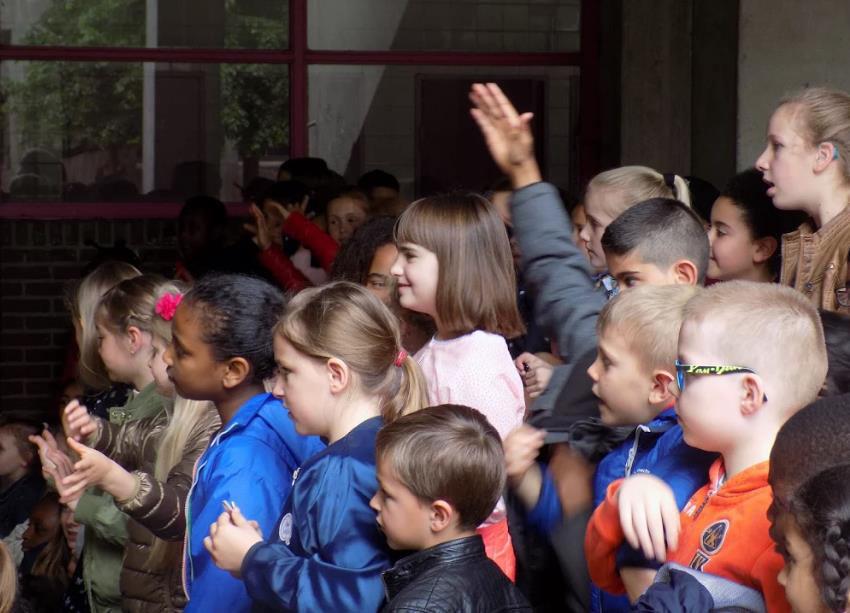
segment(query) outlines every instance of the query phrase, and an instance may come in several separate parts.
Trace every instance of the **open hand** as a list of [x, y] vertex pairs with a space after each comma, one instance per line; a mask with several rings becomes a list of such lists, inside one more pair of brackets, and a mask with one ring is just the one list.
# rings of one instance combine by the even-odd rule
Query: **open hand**
[[72, 473], [62, 479], [60, 493], [62, 497], [59, 501], [64, 503], [66, 499], [80, 496], [89, 486], [102, 486], [110, 472], [117, 464], [100, 452], [74, 440], [70, 437], [67, 444], [80, 456], [80, 460], [74, 464]]
[[77, 441], [84, 441], [97, 430], [97, 422], [88, 412], [86, 407], [82, 405], [75, 399], [68, 403], [63, 412], [63, 425], [66, 436]]
[[540, 181], [540, 173], [534, 154], [534, 141], [530, 126], [534, 114], [530, 113], [519, 114], [496, 83], [478, 84], [472, 86], [470, 97], [473, 106], [471, 113], [482, 133], [493, 160], [506, 176], [511, 178], [515, 189]]
[[46, 427], [40, 435], [33, 435], [28, 437], [30, 442], [37, 446], [43, 473], [45, 479], [52, 479], [55, 483], [73, 472], [73, 462], [63, 450], [59, 449], [57, 441]]
[[216, 566], [238, 578], [241, 572], [241, 567], [245, 557], [253, 545], [263, 541], [263, 536], [256, 522], [247, 520], [242, 514], [238, 507], [234, 505], [232, 510], [223, 512], [219, 517], [210, 527], [210, 533], [204, 540], [205, 547], [210, 554]]
[[632, 547], [641, 549], [647, 558], [665, 562], [667, 550], [677, 549], [680, 526], [679, 510], [672, 489], [663, 481], [657, 477], [646, 474], [638, 474], [626, 478], [617, 493], [621, 526], [626, 540]]
[[254, 236], [254, 240], [259, 248], [263, 250], [267, 249], [273, 242], [268, 223], [262, 211], [254, 203], [249, 207], [249, 211], [254, 220], [254, 224], [246, 223], [242, 227]]

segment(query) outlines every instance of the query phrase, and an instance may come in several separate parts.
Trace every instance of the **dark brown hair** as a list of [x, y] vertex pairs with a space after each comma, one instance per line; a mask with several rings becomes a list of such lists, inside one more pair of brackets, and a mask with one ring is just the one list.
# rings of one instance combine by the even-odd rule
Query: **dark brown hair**
[[400, 217], [395, 227], [395, 239], [398, 244], [413, 243], [434, 253], [439, 263], [439, 276], [436, 294], [436, 310], [445, 333], [452, 338], [478, 330], [499, 334], [511, 338], [521, 335], [524, 330], [516, 299], [516, 276], [506, 229], [493, 205], [480, 195], [469, 193], [450, 193], [421, 199], [410, 205]]
[[378, 461], [386, 460], [400, 482], [416, 496], [425, 501], [445, 500], [458, 512], [460, 528], [473, 530], [491, 514], [505, 486], [504, 456], [499, 434], [480, 412], [465, 406], [447, 404], [430, 407], [399, 418], [379, 431], [376, 441], [376, 457]]

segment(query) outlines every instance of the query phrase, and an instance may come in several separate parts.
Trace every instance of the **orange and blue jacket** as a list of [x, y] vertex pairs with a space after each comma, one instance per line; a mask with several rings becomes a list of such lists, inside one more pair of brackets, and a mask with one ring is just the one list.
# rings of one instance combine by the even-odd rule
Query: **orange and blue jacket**
[[[708, 483], [695, 492], [680, 514], [681, 528], [677, 550], [667, 552], [667, 560], [722, 577], [757, 590], [763, 594], [768, 611], [772, 613], [790, 611], [783, 587], [778, 583], [777, 576], [784, 564], [769, 535], [768, 508], [772, 500], [772, 493], [767, 480], [769, 463], [763, 462], [752, 466], [726, 481], [722, 457], [710, 467]], [[588, 525], [585, 541], [585, 551], [592, 581], [606, 591], [617, 594], [626, 591], [617, 570], [616, 553], [624, 539], [615, 495], [624, 480], [618, 480], [609, 486], [605, 499], [596, 509]]]

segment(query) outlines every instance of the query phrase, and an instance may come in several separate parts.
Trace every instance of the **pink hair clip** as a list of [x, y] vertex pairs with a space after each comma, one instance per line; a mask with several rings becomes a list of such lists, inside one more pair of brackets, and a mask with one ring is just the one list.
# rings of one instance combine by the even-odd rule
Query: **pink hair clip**
[[403, 349], [401, 349], [398, 354], [393, 364], [397, 367], [401, 367], [408, 356], [408, 353]]
[[155, 312], [162, 317], [165, 321], [171, 321], [173, 318], [177, 308], [183, 299], [183, 294], [178, 293], [166, 293], [162, 295], [155, 305]]

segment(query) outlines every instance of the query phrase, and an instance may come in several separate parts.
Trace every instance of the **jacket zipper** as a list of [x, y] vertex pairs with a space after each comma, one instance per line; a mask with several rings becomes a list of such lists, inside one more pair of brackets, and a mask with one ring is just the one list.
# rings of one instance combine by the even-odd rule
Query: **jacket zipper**
[[650, 428], [644, 425], [639, 425], [635, 431], [635, 439], [628, 456], [625, 468], [625, 475], [626, 477], [630, 476], [633, 464], [635, 460], [638, 449], [640, 438], [642, 432], [651, 432]]

